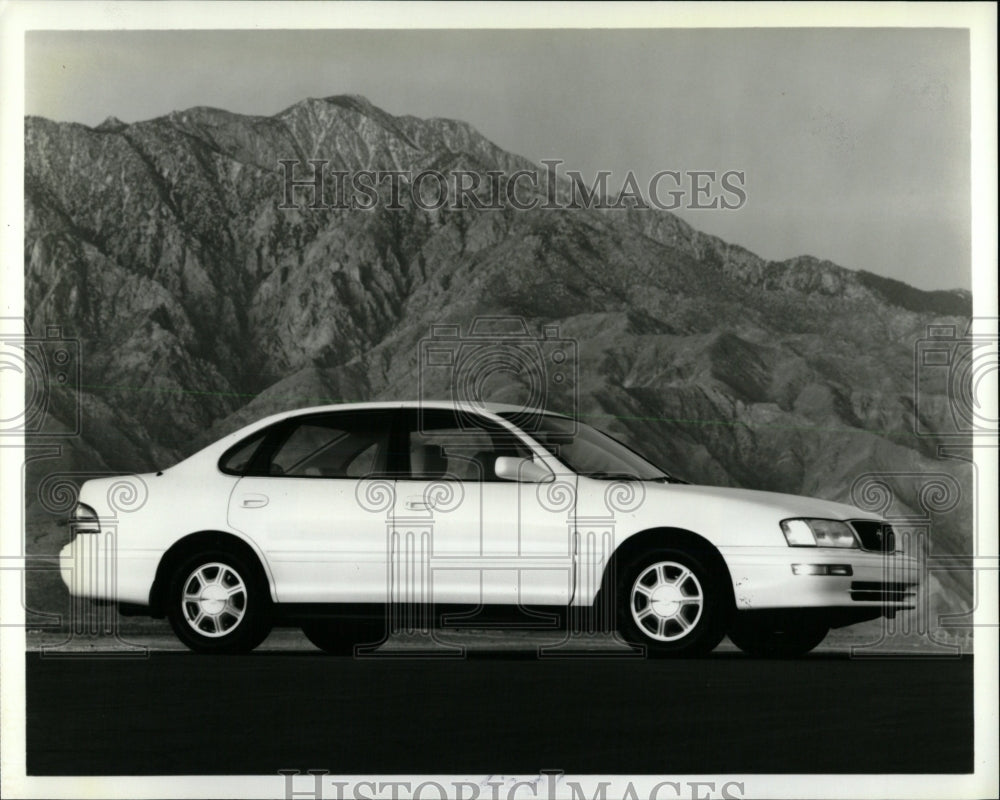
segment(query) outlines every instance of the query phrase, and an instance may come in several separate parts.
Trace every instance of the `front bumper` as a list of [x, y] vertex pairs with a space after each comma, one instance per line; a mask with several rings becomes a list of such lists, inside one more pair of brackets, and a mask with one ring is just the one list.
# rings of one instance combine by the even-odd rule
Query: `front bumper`
[[[919, 586], [919, 561], [901, 554], [886, 554], [851, 549], [799, 547], [721, 548], [732, 578], [736, 608], [740, 610], [795, 608], [862, 608], [882, 609], [885, 614], [914, 607]], [[850, 566], [850, 575], [808, 574], [810, 566]], [[801, 565], [798, 574], [793, 571], [793, 565]]]

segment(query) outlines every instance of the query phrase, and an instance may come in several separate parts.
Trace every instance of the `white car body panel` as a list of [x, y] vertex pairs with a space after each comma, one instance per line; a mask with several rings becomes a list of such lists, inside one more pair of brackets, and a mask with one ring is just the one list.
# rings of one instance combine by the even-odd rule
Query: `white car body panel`
[[282, 478], [249, 476], [240, 478], [232, 490], [228, 515], [229, 528], [258, 543], [271, 569], [274, 599], [279, 602], [356, 602], [361, 597], [384, 597], [386, 582], [386, 521], [360, 505], [356, 499], [362, 480], [328, 480], [308, 478]]
[[[157, 568], [165, 551], [193, 532], [215, 531], [236, 536], [254, 549], [269, 580], [272, 600], [281, 603], [382, 603], [389, 599], [473, 604], [588, 605], [594, 602], [610, 555], [633, 535], [664, 527], [694, 532], [715, 546], [729, 567], [737, 609], [881, 606], [881, 602], [851, 602], [851, 581], [889, 581], [916, 574], [916, 562], [907, 556], [850, 549], [788, 546], [779, 527], [782, 519], [805, 517], [843, 520], [880, 519], [849, 505], [783, 494], [671, 483], [597, 480], [575, 475], [525, 433], [517, 434], [554, 476], [549, 483], [459, 483], [461, 499], [418, 507], [441, 481], [371, 479], [361, 480], [224, 475], [217, 464], [223, 453], [249, 435], [285, 418], [312, 413], [418, 405], [398, 402], [314, 407], [273, 415], [229, 435], [162, 472], [86, 481], [78, 499], [98, 512], [101, 534], [79, 534], [61, 552], [62, 577], [73, 595], [140, 605], [148, 604]], [[851, 564], [853, 577], [792, 575], [792, 564]], [[505, 406], [467, 407], [516, 432], [512, 425], [495, 414]], [[453, 410], [449, 402], [423, 405]], [[372, 489], [386, 493], [372, 500]]]
[[[538, 484], [499, 482], [445, 484], [435, 481], [396, 480], [392, 529], [392, 596], [393, 600], [482, 605], [568, 605], [573, 595], [573, 545], [572, 516], [568, 510], [547, 507], [538, 497]], [[411, 583], [404, 577], [424, 568], [429, 572], [417, 587], [420, 597], [406, 597], [401, 589]]]

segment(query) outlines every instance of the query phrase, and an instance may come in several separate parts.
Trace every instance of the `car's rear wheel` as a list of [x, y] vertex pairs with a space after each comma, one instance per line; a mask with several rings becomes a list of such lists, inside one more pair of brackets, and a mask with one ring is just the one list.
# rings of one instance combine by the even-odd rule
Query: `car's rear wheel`
[[202, 653], [238, 653], [251, 651], [266, 638], [269, 632], [270, 599], [265, 578], [259, 565], [252, 558], [237, 552], [215, 550], [202, 552], [183, 559], [173, 570], [167, 589], [167, 616], [176, 635], [191, 650]]
[[694, 656], [707, 654], [720, 642], [724, 634], [731, 604], [731, 600], [717, 569], [705, 558], [685, 550], [662, 548], [643, 554], [624, 566], [619, 575], [617, 619], [620, 632], [629, 643], [645, 646], [647, 654], [654, 656]]
[[384, 623], [380, 620], [359, 620], [345, 619], [343, 620], [321, 620], [308, 622], [302, 625], [302, 630], [307, 639], [318, 648], [331, 655], [352, 656], [359, 645], [378, 645], [384, 637]]
[[829, 632], [829, 626], [821, 622], [809, 621], [750, 621], [737, 619], [728, 635], [733, 644], [749, 655], [760, 658], [792, 658], [804, 655], [812, 650], [822, 642]]

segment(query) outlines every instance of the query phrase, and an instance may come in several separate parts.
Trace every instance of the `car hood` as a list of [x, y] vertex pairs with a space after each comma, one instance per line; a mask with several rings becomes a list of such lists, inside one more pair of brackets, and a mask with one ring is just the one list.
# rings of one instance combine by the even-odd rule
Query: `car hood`
[[651, 493], [662, 490], [663, 499], [675, 502], [683, 498], [701, 502], [716, 500], [729, 505], [736, 504], [760, 510], [773, 511], [783, 517], [809, 517], [845, 520], [852, 519], [881, 519], [880, 515], [862, 510], [852, 505], [797, 495], [726, 487], [685, 484], [647, 484], [647, 490]]

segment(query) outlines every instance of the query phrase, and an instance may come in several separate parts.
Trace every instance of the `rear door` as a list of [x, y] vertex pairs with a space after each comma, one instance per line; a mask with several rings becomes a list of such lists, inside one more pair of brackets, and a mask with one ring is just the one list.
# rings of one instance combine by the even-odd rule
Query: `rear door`
[[291, 418], [273, 428], [232, 492], [229, 505], [229, 523], [258, 543], [270, 564], [279, 602], [314, 603], [341, 602], [385, 602], [387, 525], [391, 509], [392, 480], [386, 477], [395, 408], [315, 414]]

